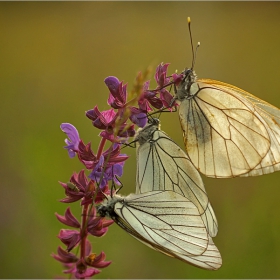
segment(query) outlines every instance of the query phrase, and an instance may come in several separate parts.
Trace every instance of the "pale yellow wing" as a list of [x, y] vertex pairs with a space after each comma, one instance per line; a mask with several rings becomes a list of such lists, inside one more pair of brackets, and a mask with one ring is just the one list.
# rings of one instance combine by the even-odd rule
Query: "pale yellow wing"
[[218, 81], [210, 80], [202, 80], [205, 82], [226, 90], [236, 95], [241, 95], [253, 103], [256, 111], [262, 119], [262, 122], [266, 128], [268, 132], [270, 139], [270, 147], [268, 152], [261, 162], [254, 169], [247, 173], [242, 176], [254, 176], [266, 174], [276, 171], [280, 170], [280, 110], [276, 107], [262, 100], [243, 90], [228, 84], [223, 83]]
[[137, 148], [137, 164], [136, 187], [136, 194], [147, 193], [145, 192], [160, 190], [170, 190], [182, 195], [191, 201], [198, 209], [206, 226], [210, 236], [215, 237], [218, 231], [218, 223], [213, 209], [210, 203], [201, 177], [199, 173], [195, 168], [185, 153], [167, 134], [162, 131], [157, 129], [157, 126], [149, 125], [139, 132], [137, 137], [140, 138], [139, 144]]
[[209, 80], [198, 80], [198, 82], [193, 84], [192, 95], [191, 97], [183, 99], [179, 108], [179, 116], [183, 132], [184, 140], [187, 153], [195, 167], [202, 173], [209, 177], [222, 178], [228, 178], [242, 175], [250, 172], [259, 165], [268, 152], [271, 144], [270, 136], [267, 127], [264, 123], [262, 117], [255, 107], [254, 104], [241, 94], [237, 94], [235, 90], [230, 91], [227, 87], [213, 83], [209, 83]]
[[219, 252], [217, 248], [214, 244], [206, 229], [203, 221], [195, 205], [185, 197], [174, 192], [170, 191], [153, 191], [142, 194], [132, 194], [115, 202], [113, 218], [117, 223], [121, 227], [134, 237], [148, 246], [169, 256], [174, 257], [198, 267], [210, 270], [217, 270], [222, 264], [222, 260]]

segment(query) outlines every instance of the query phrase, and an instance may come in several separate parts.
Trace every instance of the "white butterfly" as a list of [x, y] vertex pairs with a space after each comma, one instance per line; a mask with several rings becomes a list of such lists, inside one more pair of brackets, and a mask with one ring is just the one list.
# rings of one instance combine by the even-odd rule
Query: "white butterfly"
[[141, 194], [131, 194], [125, 198], [118, 195], [112, 197], [107, 197], [107, 201], [98, 207], [98, 213], [102, 216], [109, 216], [122, 228], [134, 237], [151, 248], [172, 257], [174, 257], [198, 267], [210, 270], [217, 270], [222, 264], [222, 260], [219, 252], [206, 229], [201, 216], [196, 206], [187, 198], [173, 191], [151, 191]]
[[164, 190], [170, 190], [182, 195], [191, 201], [197, 208], [211, 237], [216, 236], [218, 229], [218, 223], [211, 205], [208, 198], [201, 176], [195, 168], [184, 151], [165, 133], [159, 129], [159, 120], [155, 119], [151, 119], [152, 123], [148, 123], [143, 129], [139, 129], [135, 139], [139, 144], [137, 148], [137, 164], [136, 187], [136, 194], [139, 194], [151, 191]]
[[205, 79], [196, 80], [196, 76], [193, 70], [189, 69], [184, 72], [184, 79], [178, 87], [176, 95], [178, 99], [181, 103], [179, 109], [179, 116], [183, 133], [184, 141], [187, 153], [195, 167], [202, 173], [209, 177], [222, 178], [228, 178], [238, 176], [253, 176], [265, 174], [280, 170], [280, 110], [266, 102], [234, 86], [213, 80]]

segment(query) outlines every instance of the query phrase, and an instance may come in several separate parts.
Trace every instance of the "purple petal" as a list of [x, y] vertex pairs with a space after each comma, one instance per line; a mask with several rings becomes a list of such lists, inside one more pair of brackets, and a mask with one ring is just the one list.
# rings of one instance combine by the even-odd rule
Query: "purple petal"
[[59, 255], [56, 255], [52, 253], [51, 256], [56, 259], [56, 260], [61, 262], [64, 263], [73, 263], [77, 262], [78, 259], [75, 254], [68, 252], [64, 250], [59, 246], [57, 250], [58, 254]]
[[76, 218], [75, 218], [71, 212], [69, 207], [68, 207], [65, 212], [65, 216], [62, 216], [56, 213], [55, 214], [58, 220], [62, 223], [69, 226], [77, 228], [80, 228], [80, 224]]
[[80, 234], [78, 231], [74, 230], [62, 229], [59, 234], [58, 237], [66, 246], [67, 244], [67, 250], [69, 251], [75, 247], [79, 242], [81, 238], [80, 239]]
[[106, 131], [103, 131], [98, 135], [114, 143], [115, 142], [116, 142], [119, 140], [114, 136], [115, 135]]
[[107, 77], [104, 81], [107, 86], [114, 97], [116, 97], [114, 96], [118, 93], [119, 89], [119, 85], [120, 83], [118, 79], [119, 78], [117, 78], [113, 76], [108, 76], [110, 77]]
[[91, 253], [91, 247], [92, 249], [91, 244], [88, 239], [86, 239], [86, 243], [85, 254], [88, 255]]
[[106, 119], [106, 123], [104, 121], [104, 124], [107, 124], [113, 120], [115, 118], [116, 114], [114, 110], [115, 109], [108, 109], [110, 110], [102, 111], [101, 114], [103, 117], [105, 121]]
[[179, 74], [176, 73], [172, 74], [172, 77], [175, 84], [178, 85], [183, 79], [183, 74]]
[[68, 123], [62, 123], [60, 127], [63, 132], [66, 133], [66, 134], [69, 139], [65, 139], [65, 144], [66, 142], [67, 146], [63, 147], [68, 150], [69, 156], [71, 158], [75, 156], [75, 152], [77, 152], [80, 139], [79, 134], [77, 130], [72, 124]]
[[104, 164], [104, 157], [102, 154], [101, 156], [98, 163], [96, 165], [94, 169], [89, 175], [88, 177], [95, 181], [95, 182], [100, 185], [98, 186], [102, 189], [105, 185], [107, 185], [108, 180], [107, 176], [105, 172], [102, 172], [103, 162]]
[[124, 162], [122, 162], [120, 163], [115, 164], [112, 166], [107, 168], [106, 171], [107, 176], [108, 180], [112, 180], [112, 178], [117, 185], [120, 185], [120, 183], [116, 177], [115, 176], [121, 177], [123, 174], [123, 170]]
[[170, 106], [173, 106], [172, 102], [174, 99], [174, 98], [166, 89], [162, 89], [160, 92], [160, 98], [166, 108], [170, 108]]
[[105, 261], [106, 256], [104, 252], [103, 251], [97, 256], [96, 256], [94, 261], [92, 265], [97, 268], [104, 268], [111, 264], [111, 261]]
[[86, 271], [81, 273], [78, 271], [75, 272], [75, 278], [78, 279], [82, 279], [89, 278], [101, 272], [97, 269], [93, 268], [87, 268]]
[[147, 121], [147, 117], [146, 113], [140, 112], [141, 113], [134, 114], [132, 113], [131, 117], [130, 115], [130, 120], [139, 127], [144, 127], [146, 125]]
[[87, 117], [91, 120], [94, 121], [99, 117], [100, 113], [96, 105], [95, 108], [87, 111], [85, 112]]

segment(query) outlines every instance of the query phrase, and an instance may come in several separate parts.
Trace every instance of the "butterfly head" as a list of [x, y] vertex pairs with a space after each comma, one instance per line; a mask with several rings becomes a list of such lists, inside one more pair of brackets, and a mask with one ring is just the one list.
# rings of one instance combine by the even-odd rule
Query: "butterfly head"
[[149, 118], [148, 122], [144, 128], [139, 128], [136, 133], [135, 140], [141, 145], [149, 141], [153, 138], [153, 133], [158, 130], [160, 130], [160, 120], [156, 118]]

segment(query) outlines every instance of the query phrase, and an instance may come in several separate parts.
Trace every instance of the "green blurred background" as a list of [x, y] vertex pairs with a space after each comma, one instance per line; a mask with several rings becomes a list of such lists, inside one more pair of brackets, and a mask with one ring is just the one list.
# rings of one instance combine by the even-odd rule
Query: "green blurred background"
[[[1, 193], [0, 197], [1, 217], [1, 262], [0, 278], [51, 278], [59, 275], [62, 269], [61, 265], [49, 256], [61, 243], [56, 237], [61, 227], [54, 215], [55, 211], [62, 214], [68, 205], [57, 202], [65, 195], [57, 180], [68, 181], [73, 171], [79, 171], [83, 166], [75, 159], [69, 159], [67, 153], [63, 148], [65, 136], [59, 129], [61, 122], [70, 122], [78, 128], [82, 139], [96, 147], [99, 141], [98, 132], [84, 115], [84, 111], [93, 108], [97, 103], [101, 110], [108, 109], [106, 102], [108, 91], [103, 81], [106, 76], [113, 75], [130, 84], [127, 89], [131, 90], [137, 72], [152, 64], [155, 68], [161, 61], [171, 63], [169, 73], [191, 65], [191, 52], [186, 17], [191, 16], [194, 42], [201, 41], [195, 68], [199, 78], [212, 78], [238, 86], [275, 105], [280, 107], [279, 80], [280, 46], [280, 2], [0, 2], [0, 26], [1, 116]], [[260, 177], [222, 180], [203, 178], [219, 222], [219, 234], [214, 240], [223, 257], [223, 266], [216, 272], [204, 271], [154, 251], [137, 241], [114, 224], [105, 237], [92, 239], [94, 251], [98, 254], [102, 249], [113, 263], [99, 274], [97, 278], [280, 278], [280, 202], [280, 172]], [[131, 156], [125, 167], [122, 195], [135, 191], [135, 150], [127, 148], [126, 153]], [[175, 113], [162, 115], [162, 128], [183, 148], [183, 143], [178, 117]], [[71, 206], [79, 213], [79, 204]]]

